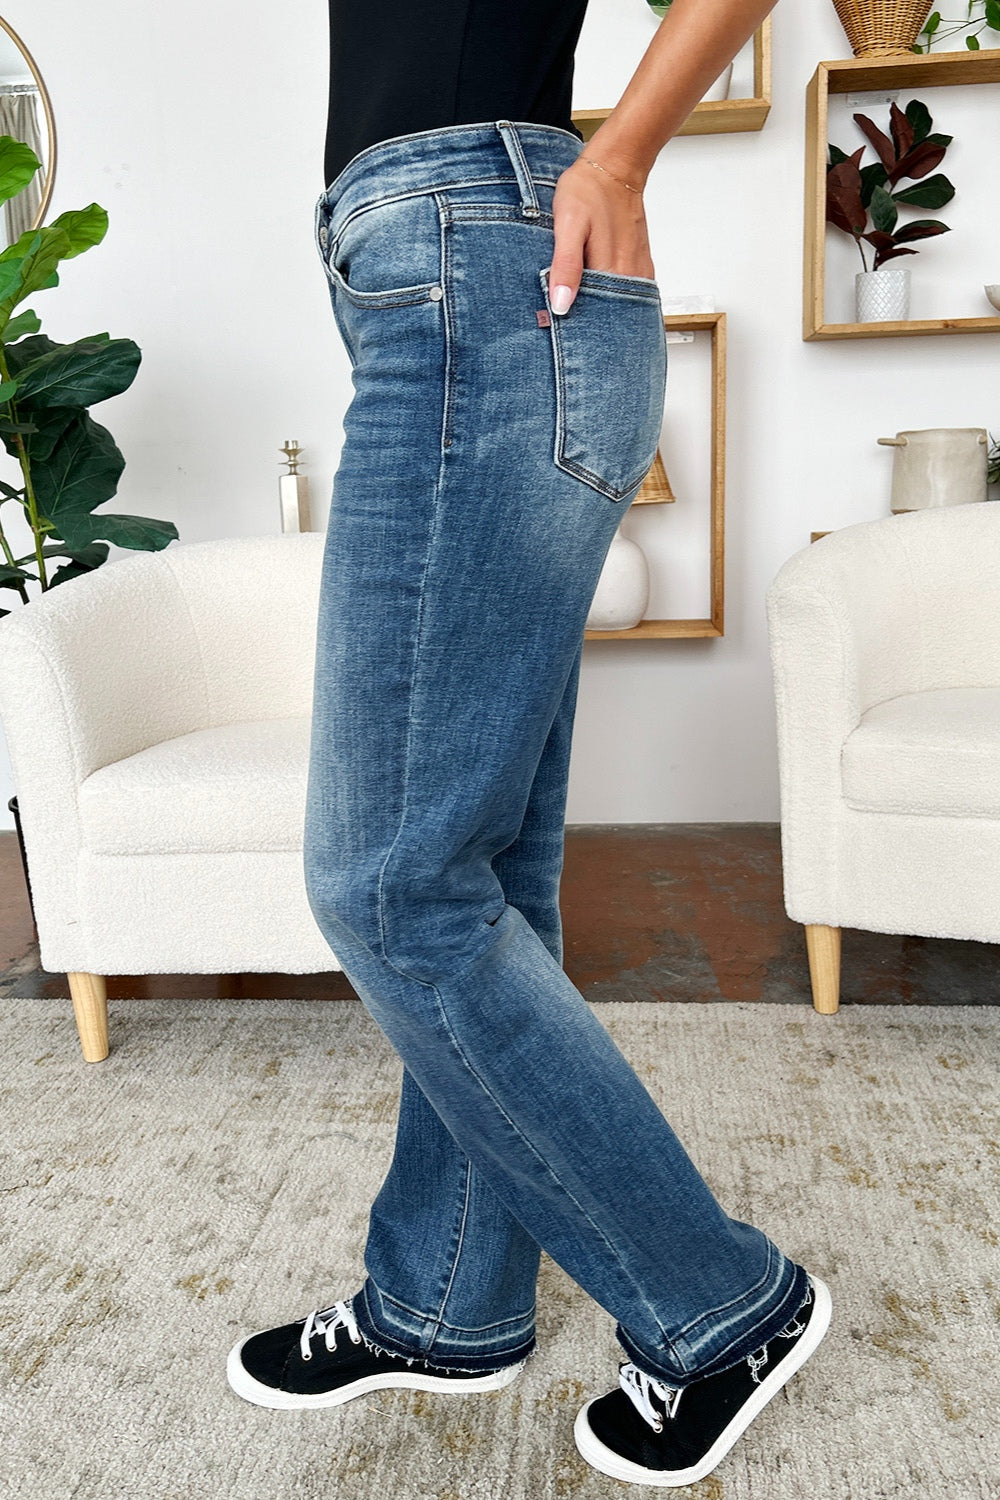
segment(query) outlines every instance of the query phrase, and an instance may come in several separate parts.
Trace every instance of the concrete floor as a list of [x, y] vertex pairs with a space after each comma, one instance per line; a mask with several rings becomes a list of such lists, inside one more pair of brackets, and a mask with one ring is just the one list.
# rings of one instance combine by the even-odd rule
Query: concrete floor
[[[577, 826], [568, 829], [562, 893], [566, 971], [589, 1000], [753, 1001], [812, 1005], [802, 928], [785, 916], [782, 898], [779, 826], [771, 823]], [[843, 934], [841, 1004], [998, 1004], [998, 945], [847, 930]], [[69, 997], [66, 975], [47, 973], [40, 965], [15, 832], [0, 830], [0, 997]], [[348, 998], [353, 992], [341, 973], [314, 975], [201, 975], [109, 976], [108, 998], [181, 997], [263, 997]]]

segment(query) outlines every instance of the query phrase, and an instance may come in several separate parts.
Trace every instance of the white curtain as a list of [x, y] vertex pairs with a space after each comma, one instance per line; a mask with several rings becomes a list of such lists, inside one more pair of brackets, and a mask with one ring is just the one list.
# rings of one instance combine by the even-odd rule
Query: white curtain
[[[37, 109], [37, 89], [20, 92], [0, 92], [0, 135], [8, 135], [26, 144], [42, 159], [42, 148]], [[44, 162], [43, 167], [23, 190], [4, 205], [6, 224], [7, 244], [11, 245], [26, 231], [32, 227], [41, 203], [46, 172]]]

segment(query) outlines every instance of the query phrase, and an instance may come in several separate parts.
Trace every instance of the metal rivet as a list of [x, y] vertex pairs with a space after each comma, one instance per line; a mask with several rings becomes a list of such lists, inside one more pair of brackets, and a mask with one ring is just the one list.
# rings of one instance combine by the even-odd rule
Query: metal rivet
[[443, 289], [439, 286], [435, 286], [430, 289], [429, 294], [430, 300], [437, 301], [442, 299], [444, 295]]
[[321, 226], [319, 230], [319, 241], [321, 246], [325, 247], [328, 240], [328, 230], [326, 226]]

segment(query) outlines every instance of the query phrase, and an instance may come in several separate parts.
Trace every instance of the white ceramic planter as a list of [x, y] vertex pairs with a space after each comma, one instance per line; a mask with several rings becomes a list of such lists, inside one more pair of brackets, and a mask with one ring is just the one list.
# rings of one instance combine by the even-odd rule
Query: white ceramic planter
[[633, 628], [644, 616], [649, 602], [649, 572], [647, 559], [639, 545], [618, 532], [610, 546], [586, 622], [586, 628], [597, 630], [619, 630]]
[[855, 280], [856, 322], [880, 321], [904, 321], [909, 317], [910, 294], [910, 268], [889, 264], [875, 270], [856, 273]]

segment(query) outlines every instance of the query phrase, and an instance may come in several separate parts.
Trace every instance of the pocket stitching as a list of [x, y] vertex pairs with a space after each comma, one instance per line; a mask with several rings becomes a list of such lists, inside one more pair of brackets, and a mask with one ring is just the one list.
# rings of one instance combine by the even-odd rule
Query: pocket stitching
[[362, 291], [352, 287], [335, 265], [332, 256], [324, 261], [329, 275], [343, 291], [345, 295], [358, 306], [400, 306], [432, 300], [429, 294], [436, 288], [440, 288], [441, 282], [435, 281], [408, 287], [369, 292]]
[[[553, 458], [558, 467], [616, 503], [620, 501], [645, 478], [655, 458], [641, 472], [622, 488], [616, 487], [574, 460], [567, 458], [565, 452], [567, 438], [566, 423], [566, 397], [563, 352], [559, 327], [559, 316], [552, 311], [548, 283], [548, 267], [543, 267], [538, 273], [549, 318], [550, 332], [550, 343], [552, 347], [556, 396], [556, 413]], [[659, 294], [657, 290], [656, 298], [638, 292], [632, 299], [659, 302]], [[597, 274], [613, 277], [620, 273], [602, 272]], [[608, 293], [628, 298], [630, 294], [613, 292]]]

